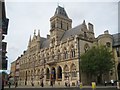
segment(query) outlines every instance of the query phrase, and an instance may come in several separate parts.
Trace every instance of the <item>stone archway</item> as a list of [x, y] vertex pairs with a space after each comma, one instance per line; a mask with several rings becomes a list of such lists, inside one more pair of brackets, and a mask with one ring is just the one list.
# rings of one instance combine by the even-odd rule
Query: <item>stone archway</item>
[[50, 79], [50, 71], [48, 67], [46, 70], [46, 79]]
[[117, 68], [118, 74], [118, 80], [120, 80], [120, 63], [119, 63]]
[[56, 78], [56, 71], [54, 67], [52, 67], [51, 70], [51, 80], [54, 80], [55, 82]]
[[72, 64], [71, 67], [71, 71], [70, 69], [71, 73], [71, 77], [73, 78], [77, 77], [76, 67], [75, 64]]
[[61, 66], [58, 66], [57, 72], [58, 76], [57, 74], [58, 78], [58, 79], [62, 80], [62, 70]]

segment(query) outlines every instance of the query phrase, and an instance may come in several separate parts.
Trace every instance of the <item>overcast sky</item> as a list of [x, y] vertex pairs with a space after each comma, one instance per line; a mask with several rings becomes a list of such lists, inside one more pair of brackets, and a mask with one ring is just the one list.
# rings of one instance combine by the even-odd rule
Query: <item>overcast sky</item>
[[79, 2], [76, 0], [75, 2], [71, 1], [72, 2], [66, 2], [68, 1], [61, 2], [58, 0], [54, 0], [50, 2], [47, 2], [47, 0], [44, 2], [33, 0], [28, 1], [30, 2], [25, 2], [22, 0], [22, 2], [14, 2], [14, 0], [8, 0], [11, 2], [7, 2], [6, 5], [6, 14], [9, 19], [8, 35], [5, 38], [5, 42], [6, 40], [8, 44], [7, 47], [8, 54], [7, 52], [8, 60], [9, 60], [8, 71], [10, 70], [10, 63], [15, 60], [16, 60], [18, 56], [20, 56], [23, 52], [23, 51], [27, 49], [29, 37], [30, 37], [31, 34], [33, 36], [34, 29], [36, 29], [37, 32], [38, 28], [40, 30], [40, 34], [42, 37], [46, 37], [47, 34], [49, 34], [50, 26], [50, 19], [54, 14], [59, 1], [59, 3], [60, 6], [64, 7], [70, 19], [71, 17], [72, 21], [72, 27], [74, 27], [82, 23], [84, 19], [85, 21], [86, 19], [86, 23], [90, 22], [94, 25], [94, 29], [95, 35], [96, 37], [101, 34], [103, 34], [105, 30], [109, 30], [109, 33], [113, 34], [118, 32], [118, 5], [117, 1], [120, 1], [118, 0], [109, 0], [112, 2], [108, 2], [108, 0], [105, 2], [96, 2], [98, 0], [93, 0], [94, 2], [86, 2], [89, 0], [85, 0], [84, 2]]

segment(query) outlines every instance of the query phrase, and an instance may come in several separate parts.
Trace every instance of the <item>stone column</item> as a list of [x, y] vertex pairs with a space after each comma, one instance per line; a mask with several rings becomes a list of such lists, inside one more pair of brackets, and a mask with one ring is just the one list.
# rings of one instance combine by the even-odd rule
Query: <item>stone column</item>
[[62, 83], [64, 86], [64, 72], [62, 70]]

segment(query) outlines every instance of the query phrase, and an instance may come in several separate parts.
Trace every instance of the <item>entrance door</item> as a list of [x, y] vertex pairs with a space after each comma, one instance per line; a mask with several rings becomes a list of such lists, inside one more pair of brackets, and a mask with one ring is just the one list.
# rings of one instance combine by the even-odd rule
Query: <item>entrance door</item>
[[54, 67], [52, 67], [51, 72], [51, 80], [53, 83], [54, 85], [56, 78], [56, 71]]
[[58, 69], [57, 73], [58, 71], [58, 76], [57, 74], [58, 78], [58, 79], [62, 80], [62, 69], [59, 65]]

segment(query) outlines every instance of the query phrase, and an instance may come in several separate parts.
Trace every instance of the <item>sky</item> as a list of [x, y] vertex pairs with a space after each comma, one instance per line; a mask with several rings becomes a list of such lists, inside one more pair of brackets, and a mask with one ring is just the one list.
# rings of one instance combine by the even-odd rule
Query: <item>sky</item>
[[70, 1], [66, 0], [62, 1], [56, 0], [52, 0], [48, 2], [48, 0], [43, 1], [33, 0], [29, 0], [25, 2], [22, 0], [14, 1], [16, 0], [8, 0], [6, 3], [6, 15], [8, 19], [9, 17], [8, 35], [5, 37], [5, 41], [7, 41], [7, 48], [8, 54], [7, 52], [8, 60], [8, 73], [10, 70], [10, 66], [11, 62], [15, 61], [19, 55], [20, 56], [23, 52], [23, 51], [27, 49], [29, 39], [30, 35], [33, 36], [33, 33], [35, 29], [37, 34], [38, 29], [39, 31], [40, 29], [40, 34], [42, 37], [46, 37], [50, 30], [50, 18], [53, 16], [58, 5], [64, 7], [66, 11], [68, 16], [72, 19], [72, 27], [74, 27], [82, 23], [84, 19], [86, 21], [86, 25], [89, 22], [93, 24], [94, 26], [95, 37], [96, 37], [101, 34], [103, 34], [105, 30], [109, 30], [109, 33], [112, 34], [118, 33], [118, 1], [120, 0], [100, 0], [99, 2], [95, 2], [98, 0], [78, 0], [72, 0]]

